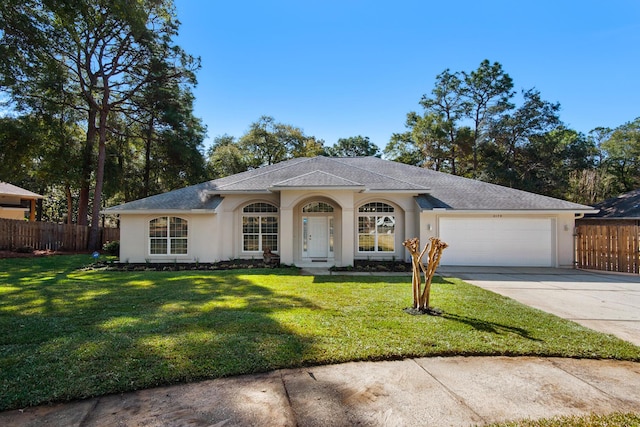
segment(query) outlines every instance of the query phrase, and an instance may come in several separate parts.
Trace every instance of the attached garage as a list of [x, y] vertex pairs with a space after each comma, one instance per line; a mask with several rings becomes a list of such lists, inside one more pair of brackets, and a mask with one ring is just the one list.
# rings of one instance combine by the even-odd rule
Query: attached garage
[[555, 234], [555, 220], [551, 218], [531, 218], [498, 216], [481, 218], [464, 216], [465, 217], [443, 217], [439, 219], [439, 236], [450, 246], [444, 251], [441, 265], [494, 266], [535, 266], [556, 267]]

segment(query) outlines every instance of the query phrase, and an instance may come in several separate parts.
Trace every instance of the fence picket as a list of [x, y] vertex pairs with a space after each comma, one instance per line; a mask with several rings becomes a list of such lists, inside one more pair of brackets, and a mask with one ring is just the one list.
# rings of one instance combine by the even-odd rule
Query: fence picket
[[609, 224], [580, 224], [576, 226], [576, 252], [575, 256], [576, 264], [579, 268], [640, 274], [640, 260], [639, 256], [640, 246], [640, 228], [638, 224], [628, 225], [617, 223]]
[[[85, 226], [39, 222], [30, 222], [18, 220], [0, 218], [0, 249], [13, 250], [23, 247], [30, 247], [37, 250], [45, 250], [84, 251], [88, 249], [89, 226]], [[100, 232], [101, 240], [101, 246], [108, 241], [119, 240], [120, 230], [116, 228], [101, 228]]]

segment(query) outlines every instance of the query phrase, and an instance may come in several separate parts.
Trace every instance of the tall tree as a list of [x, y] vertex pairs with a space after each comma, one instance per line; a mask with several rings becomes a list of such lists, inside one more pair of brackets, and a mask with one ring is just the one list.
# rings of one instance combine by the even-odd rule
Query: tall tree
[[473, 177], [478, 176], [479, 159], [478, 154], [478, 148], [483, 139], [487, 124], [491, 118], [513, 107], [510, 100], [515, 94], [511, 77], [503, 71], [501, 64], [497, 62], [492, 63], [485, 59], [476, 70], [469, 73], [463, 72], [464, 80], [464, 94], [467, 99], [465, 103], [466, 114], [473, 122], [473, 144], [472, 148], [473, 162]]
[[614, 129], [609, 138], [601, 143], [601, 148], [604, 154], [604, 165], [609, 173], [615, 176], [618, 185], [616, 189], [619, 193], [627, 192], [640, 187], [640, 116], [633, 121], [628, 122]]
[[[558, 113], [560, 106], [556, 103], [551, 103], [542, 99], [538, 91], [531, 89], [522, 92], [524, 103], [513, 111], [506, 112], [488, 122], [487, 140], [483, 143], [482, 148], [485, 165], [483, 179], [503, 185], [519, 188], [525, 187], [526, 178], [531, 176], [531, 171], [541, 166], [541, 162], [532, 160], [539, 155], [535, 148], [528, 150], [528, 148], [534, 147], [533, 142], [540, 142], [538, 149], [554, 151], [552, 147], [543, 147], [544, 136], [561, 125]], [[528, 153], [531, 157], [527, 158]]]
[[208, 161], [209, 167], [214, 178], [219, 178], [243, 172], [248, 170], [247, 159], [236, 142], [234, 137], [228, 135], [224, 135], [215, 138], [213, 143], [208, 152]]
[[381, 153], [379, 147], [370, 141], [368, 137], [364, 137], [359, 135], [359, 136], [345, 138], [341, 138], [332, 146], [326, 149], [328, 155], [334, 157], [366, 157], [371, 156], [380, 157]]
[[424, 166], [424, 157], [422, 152], [412, 138], [410, 130], [402, 133], [393, 133], [389, 142], [384, 149], [384, 157], [390, 160], [416, 166]]
[[[566, 195], [567, 199], [574, 202], [588, 205], [592, 205], [598, 202], [617, 195], [615, 176], [609, 172], [605, 158], [605, 153], [601, 148], [602, 143], [608, 140], [611, 136], [613, 130], [605, 127], [597, 127], [590, 131], [584, 144], [587, 152], [582, 158], [586, 159], [593, 166], [579, 167], [575, 167], [570, 171], [569, 182], [569, 190]], [[578, 152], [575, 157], [579, 157]]]
[[594, 167], [593, 154], [586, 138], [577, 132], [560, 126], [547, 132], [531, 136], [523, 147], [519, 166], [521, 179], [518, 187], [525, 190], [540, 193], [558, 198], [566, 198], [569, 192], [571, 172], [579, 170], [590, 170]]
[[13, 117], [8, 117], [0, 118], [0, 165], [0, 181], [11, 182], [17, 185], [22, 185], [17, 179], [28, 177], [35, 166], [34, 160], [40, 142], [38, 137], [40, 130], [37, 120], [29, 116]]
[[[409, 151], [415, 153], [415, 149], [419, 149], [426, 158], [421, 163], [425, 166], [459, 175], [475, 177], [479, 176], [479, 150], [481, 142], [486, 141], [489, 122], [496, 120], [499, 115], [513, 107], [509, 100], [514, 96], [511, 77], [503, 71], [501, 65], [484, 60], [477, 69], [471, 72], [452, 72], [448, 69], [437, 75], [435, 85], [430, 95], [423, 95], [420, 102], [424, 110], [422, 114], [411, 112], [407, 115], [406, 127], [409, 129], [410, 139], [416, 147]], [[391, 152], [400, 147], [396, 139], [394, 148], [389, 147]], [[465, 124], [470, 121], [474, 125], [470, 128]], [[407, 138], [402, 146], [407, 149]]]
[[589, 141], [596, 147], [597, 153], [596, 162], [596, 166], [602, 165], [604, 158], [604, 152], [601, 147], [603, 142], [607, 141], [611, 136], [613, 129], [606, 127], [596, 127], [589, 132], [588, 137]]
[[448, 159], [450, 170], [453, 175], [458, 174], [457, 165], [457, 159], [462, 148], [458, 148], [459, 142], [457, 138], [458, 133], [457, 129], [459, 122], [464, 116], [467, 103], [465, 101], [463, 83], [458, 72], [452, 73], [447, 69], [436, 77], [436, 83], [431, 98], [424, 94], [420, 102], [426, 113], [421, 117], [415, 115], [413, 122], [414, 132], [422, 133], [428, 140], [433, 142], [437, 141], [437, 150], [441, 155], [435, 158], [436, 170], [440, 169], [439, 165], [443, 156]]
[[240, 148], [248, 154], [248, 166], [252, 168], [257, 168], [263, 165], [269, 165], [277, 163], [286, 159], [288, 154], [285, 142], [278, 138], [278, 131], [277, 124], [272, 116], [262, 116], [255, 122], [251, 124], [248, 132], [239, 140]]
[[[162, 50], [170, 47], [165, 45], [150, 62], [147, 70], [148, 80], [124, 111], [136, 125], [138, 136], [143, 142], [144, 152], [143, 180], [139, 197], [144, 197], [169, 189], [165, 186], [158, 187], [158, 183], [172, 180], [170, 176], [158, 177], [158, 173], [168, 175], [171, 169], [180, 168], [187, 178], [185, 183], [190, 184], [202, 178], [204, 159], [200, 153], [202, 142], [204, 138], [205, 129], [200, 120], [193, 116], [193, 104], [194, 98], [189, 87], [196, 84], [194, 70], [184, 64], [193, 64], [189, 58], [184, 58], [178, 63], [167, 63], [166, 59], [172, 56]], [[177, 155], [167, 158], [172, 152]]]
[[258, 121], [251, 124], [248, 132], [239, 139], [239, 149], [246, 154], [248, 168], [257, 168], [261, 166], [274, 164], [290, 158], [315, 156], [324, 152], [323, 141], [307, 135], [299, 128], [278, 122], [271, 116], [262, 116]]
[[406, 126], [409, 130], [413, 142], [419, 149], [422, 153], [424, 160], [423, 166], [438, 171], [443, 171], [448, 170], [446, 163], [450, 156], [450, 148], [447, 129], [448, 125], [442, 121], [443, 117], [435, 113], [426, 113], [422, 116], [416, 113], [412, 112], [407, 115]]
[[[11, 0], [2, 17], [2, 22], [7, 25], [2, 37], [10, 47], [3, 50], [12, 56], [3, 62], [0, 71], [7, 74], [2, 82], [13, 82], [13, 94], [25, 98], [42, 95], [40, 91], [25, 90], [36, 81], [41, 82], [43, 77], [56, 74], [44, 72], [52, 68], [65, 78], [60, 80], [62, 92], [76, 95], [84, 101], [78, 104], [74, 97], [72, 106], [85, 112], [86, 136], [82, 185], [80, 194], [79, 221], [84, 222], [88, 201], [90, 176], [94, 174], [95, 184], [90, 239], [90, 246], [97, 247], [99, 213], [101, 206], [108, 131], [109, 116], [120, 108], [154, 77], [148, 71], [153, 60], [162, 56], [168, 65], [178, 63], [188, 68], [196, 62], [171, 42], [178, 26], [171, 0], [143, 0], [136, 2], [125, 0], [80, 0], [57, 2], [42, 0], [27, 0], [21, 3]], [[94, 148], [97, 143], [98, 153], [95, 168], [93, 162]], [[18, 46], [30, 46], [23, 50]]]
[[588, 205], [593, 205], [598, 202], [614, 196], [619, 193], [612, 191], [616, 179], [603, 168], [595, 168], [593, 169], [587, 169], [571, 171], [569, 178], [569, 190], [566, 196], [567, 200], [577, 203]]

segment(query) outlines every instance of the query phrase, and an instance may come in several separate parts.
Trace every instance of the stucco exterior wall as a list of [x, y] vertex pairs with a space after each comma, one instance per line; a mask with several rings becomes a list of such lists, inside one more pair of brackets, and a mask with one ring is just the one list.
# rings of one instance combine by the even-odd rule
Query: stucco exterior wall
[[[360, 193], [349, 190], [335, 191], [315, 191], [293, 190], [269, 194], [227, 195], [215, 213], [121, 214], [121, 230], [120, 261], [136, 263], [153, 262], [214, 262], [237, 258], [260, 258], [262, 253], [243, 251], [242, 236], [242, 208], [250, 203], [262, 202], [272, 203], [279, 208], [279, 253], [282, 263], [300, 265], [302, 258], [302, 217], [302, 207], [313, 201], [324, 201], [334, 206], [334, 212], [327, 214], [334, 218], [334, 258], [329, 258], [327, 262], [340, 266], [352, 265], [356, 259], [401, 259], [409, 262], [409, 257], [401, 242], [407, 239], [418, 236], [423, 247], [431, 237], [440, 237], [439, 219], [453, 216], [458, 217], [478, 218], [489, 213], [453, 213], [449, 211], [419, 211], [412, 194], [382, 194]], [[359, 253], [357, 231], [358, 207], [368, 202], [385, 202], [395, 207], [395, 251], [384, 253]], [[188, 221], [188, 253], [184, 255], [151, 255], [149, 249], [149, 221], [157, 217], [167, 215], [180, 217]], [[573, 213], [520, 214], [503, 213], [507, 216], [519, 218], [551, 218], [554, 230], [552, 256], [557, 267], [570, 267], [574, 263], [574, 230], [575, 222]]]
[[[333, 205], [335, 210], [333, 214], [335, 239], [334, 258], [329, 261], [338, 266], [353, 265], [354, 259], [404, 259], [405, 251], [401, 241], [418, 232], [418, 228], [415, 202], [411, 194], [367, 194], [355, 193], [351, 190], [320, 191], [298, 190], [288, 190], [272, 194], [226, 195], [216, 215], [216, 222], [219, 233], [214, 239], [218, 244], [217, 259], [245, 258], [260, 257], [261, 253], [242, 251], [242, 208], [250, 203], [261, 202], [271, 203], [279, 207], [279, 253], [282, 264], [299, 264], [301, 260], [301, 240], [302, 214], [301, 210], [304, 205], [313, 201], [323, 201]], [[396, 208], [395, 215], [397, 219], [396, 230], [395, 251], [383, 254], [357, 253], [357, 206], [373, 201], [389, 203]]]
[[557, 215], [557, 219], [556, 223], [557, 227], [557, 257], [558, 267], [574, 267], [575, 255], [575, 238], [574, 234], [575, 228], [575, 215], [572, 213]]
[[[147, 262], [215, 262], [220, 260], [217, 241], [218, 237], [216, 216], [212, 214], [183, 214], [172, 213], [168, 214], [152, 214], [148, 215], [132, 214], [121, 214], [120, 249], [120, 262], [142, 263]], [[188, 221], [188, 253], [184, 255], [151, 255], [149, 248], [149, 222], [153, 219], [162, 216], [176, 216]]]

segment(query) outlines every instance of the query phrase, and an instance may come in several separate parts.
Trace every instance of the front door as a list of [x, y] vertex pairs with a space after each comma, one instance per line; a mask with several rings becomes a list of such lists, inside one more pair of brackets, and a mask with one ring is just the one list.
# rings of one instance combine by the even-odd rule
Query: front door
[[328, 217], [305, 217], [302, 224], [306, 224], [306, 231], [304, 234], [306, 241], [306, 256], [310, 258], [327, 258], [329, 247]]

